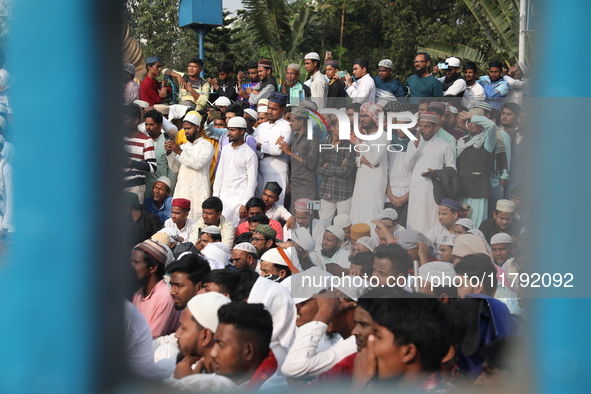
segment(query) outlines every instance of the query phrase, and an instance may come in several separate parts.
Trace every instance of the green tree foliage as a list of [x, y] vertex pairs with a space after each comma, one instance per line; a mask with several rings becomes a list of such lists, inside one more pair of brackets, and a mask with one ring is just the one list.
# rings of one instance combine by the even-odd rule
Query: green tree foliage
[[205, 57], [205, 67], [207, 76], [217, 77], [217, 66], [223, 59], [230, 59], [234, 63], [235, 75], [239, 70], [246, 71], [246, 66], [249, 62], [258, 60], [256, 49], [251, 40], [247, 40], [246, 30], [243, 23], [236, 17], [232, 17], [230, 11], [224, 11], [224, 21], [223, 25], [210, 31], [205, 37], [205, 47], [204, 51]]
[[284, 0], [242, 0], [246, 11], [242, 14], [248, 37], [263, 47], [261, 55], [268, 55], [274, 66], [274, 74], [283, 80], [286, 65], [293, 62], [301, 63], [304, 52], [310, 50], [319, 39], [322, 27], [320, 22], [318, 8], [308, 1], [297, 1], [289, 3]]
[[135, 38], [141, 41], [145, 57], [160, 56], [165, 67], [172, 67], [178, 70], [186, 69], [189, 59], [198, 55], [198, 38], [191, 29], [181, 29], [178, 25], [178, 13], [180, 0], [126, 0], [125, 9], [131, 26], [135, 32]]
[[[433, 41], [464, 45], [478, 50], [487, 58], [494, 57], [495, 53], [487, 37], [481, 29], [479, 24], [463, 1], [450, 1], [428, 0], [415, 1], [399, 0], [325, 0], [322, 18], [324, 29], [323, 36], [324, 40], [322, 50], [330, 50], [334, 53], [341, 54], [341, 67], [351, 68], [354, 58], [363, 57], [368, 59], [374, 73], [379, 61], [384, 58], [392, 59], [394, 66], [394, 74], [401, 80], [405, 80], [412, 72], [412, 64], [413, 56], [417, 49]], [[340, 38], [341, 26], [343, 31], [342, 46]]]

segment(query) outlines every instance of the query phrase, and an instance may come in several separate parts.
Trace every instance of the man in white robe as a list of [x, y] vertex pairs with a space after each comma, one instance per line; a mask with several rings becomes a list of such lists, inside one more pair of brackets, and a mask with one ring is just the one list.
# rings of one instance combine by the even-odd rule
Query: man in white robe
[[[358, 147], [359, 155], [356, 159], [357, 171], [351, 205], [350, 218], [353, 223], [369, 223], [383, 210], [385, 197], [384, 192], [386, 190], [388, 169], [387, 134], [382, 131], [378, 130], [380, 107], [374, 103], [369, 102], [363, 104], [360, 110], [359, 119], [360, 126], [366, 133], [368, 140], [364, 140]], [[377, 139], [370, 139], [380, 132], [382, 133]]]
[[212, 144], [200, 137], [201, 122], [202, 118], [197, 112], [191, 111], [185, 117], [183, 123], [186, 137], [188, 141], [180, 146], [171, 140], [166, 141], [165, 146], [169, 166], [173, 171], [178, 173], [176, 188], [174, 194], [174, 198], [185, 198], [191, 201], [192, 209], [188, 218], [195, 222], [201, 217], [201, 208], [202, 202], [210, 196], [210, 185], [209, 170], [214, 154], [214, 148]]
[[[292, 137], [291, 129], [288, 122], [283, 119], [287, 101], [287, 94], [279, 92], [272, 92], [269, 98], [269, 102], [267, 107], [268, 121], [260, 125], [253, 134], [257, 143], [257, 153], [260, 160], [258, 171], [258, 184], [257, 195], [262, 195], [262, 188], [269, 182], [277, 182], [284, 191], [287, 188], [289, 167], [288, 162], [289, 157], [283, 151], [277, 142], [282, 136], [285, 143], [290, 144]], [[285, 195], [281, 195], [278, 204], [283, 205]]]
[[294, 231], [299, 228], [306, 228], [315, 241], [316, 245], [315, 250], [319, 251], [322, 247], [322, 241], [325, 230], [324, 224], [319, 220], [314, 218], [312, 212], [308, 207], [308, 203], [310, 200], [306, 198], [296, 200], [295, 205], [295, 218], [296, 224], [295, 228], [289, 228], [285, 225], [283, 229], [284, 235], [284, 240], [287, 240], [291, 238], [292, 230]]
[[438, 206], [435, 201], [433, 193], [433, 184], [430, 178], [434, 175], [434, 171], [449, 166], [456, 168], [454, 155], [449, 144], [435, 136], [436, 132], [437, 115], [430, 112], [419, 115], [419, 131], [417, 135], [418, 140], [410, 143], [405, 158], [405, 167], [411, 170], [411, 176], [407, 228], [425, 233], [438, 222]]
[[246, 202], [254, 196], [257, 182], [258, 159], [255, 153], [245, 143], [245, 135], [247, 124], [243, 117], [234, 117], [229, 119], [228, 124], [228, 135], [230, 143], [224, 146], [213, 186], [213, 195], [220, 198], [223, 202], [223, 216], [237, 227], [241, 217], [246, 217]]

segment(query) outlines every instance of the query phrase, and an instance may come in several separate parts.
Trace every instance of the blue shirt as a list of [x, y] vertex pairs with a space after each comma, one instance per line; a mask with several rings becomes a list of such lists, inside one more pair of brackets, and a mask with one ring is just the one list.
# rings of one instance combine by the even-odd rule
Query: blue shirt
[[155, 202], [153, 198], [145, 198], [144, 203], [144, 210], [151, 213], [157, 214], [163, 224], [167, 219], [171, 218], [171, 212], [172, 202], [173, 198], [171, 196], [167, 196], [164, 203], [160, 209], [158, 209]]
[[443, 90], [442, 83], [438, 80], [432, 75], [425, 77], [420, 77], [414, 74], [407, 79], [406, 85], [410, 90], [409, 97], [443, 97]]
[[374, 80], [376, 87], [376, 95], [380, 97], [384, 95], [380, 90], [387, 92], [396, 97], [405, 97], [406, 95], [403, 88], [401, 84], [398, 80], [394, 79], [388, 82], [384, 82], [379, 76], [374, 76]]

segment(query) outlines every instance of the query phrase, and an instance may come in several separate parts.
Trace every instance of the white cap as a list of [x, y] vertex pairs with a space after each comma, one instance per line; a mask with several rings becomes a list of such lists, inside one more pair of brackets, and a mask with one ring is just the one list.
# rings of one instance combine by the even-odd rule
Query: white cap
[[214, 242], [206, 245], [201, 252], [203, 256], [208, 258], [213, 261], [214, 264], [209, 260], [211, 269], [222, 269], [231, 263], [229, 261], [231, 256], [228, 247], [224, 243], [220, 242]]
[[396, 210], [392, 208], [386, 208], [381, 211], [377, 218], [377, 219], [381, 220], [385, 219], [389, 219], [395, 222], [398, 218], [398, 214]]
[[221, 230], [219, 227], [211, 225], [206, 227], [201, 230], [202, 233], [213, 234], [221, 234]]
[[212, 291], [194, 296], [187, 304], [187, 307], [199, 325], [210, 330], [215, 333], [219, 322], [218, 317], [218, 311], [220, 307], [231, 302], [229, 298], [217, 292]]
[[154, 107], [154, 109], [164, 115], [168, 115], [169, 113], [169, 108], [167, 105], [159, 104], [155, 104]]
[[190, 107], [183, 105], [179, 104], [176, 104], [169, 106], [169, 114], [168, 119], [170, 120], [179, 119], [183, 117], [186, 113], [189, 108]]
[[[281, 255], [278, 250], [278, 248], [273, 248], [271, 249], [270, 249], [262, 255], [260, 260], [263, 261], [268, 261], [268, 262], [287, 267], [288, 265], [284, 258]], [[287, 255], [287, 250], [284, 250], [286, 253]]]
[[341, 227], [333, 225], [334, 226], [330, 226], [325, 230], [335, 235], [340, 241], [344, 241], [345, 235], [344, 231]]
[[213, 104], [216, 106], [228, 106], [232, 104], [229, 98], [228, 98], [224, 96], [220, 96], [215, 100]]
[[443, 285], [444, 283], [441, 279], [448, 278], [453, 279], [456, 275], [453, 264], [446, 262], [437, 261], [433, 262], [429, 262], [419, 267], [418, 274], [425, 282], [435, 276], [439, 277], [439, 283]]
[[458, 109], [456, 107], [452, 106], [448, 106], [447, 105], [446, 110], [448, 110], [452, 113], [454, 114], [458, 114]]
[[308, 252], [312, 252], [315, 248], [315, 242], [307, 228], [301, 227], [292, 232], [291, 240]]
[[338, 290], [346, 296], [356, 302], [357, 302], [360, 297], [369, 289], [369, 285], [367, 281], [363, 281], [360, 286], [355, 286], [354, 281], [342, 280], [344, 281], [340, 281], [338, 285], [333, 287]]
[[139, 106], [144, 109], [149, 107], [149, 103], [145, 101], [141, 100], [135, 100], [133, 103]]
[[178, 230], [172, 227], [164, 227], [158, 232], [163, 232], [169, 235], [171, 242], [178, 243], [179, 243], [180, 239]]
[[454, 57], [450, 57], [445, 60], [445, 63], [449, 65], [448, 66], [452, 67], [456, 67], [459, 68], [460, 66], [460, 61], [458, 58]]
[[389, 59], [384, 59], [379, 62], [378, 67], [385, 67], [391, 69], [393, 69], [393, 62]]
[[248, 108], [249, 109], [245, 109], [244, 112], [254, 119], [257, 119], [257, 112], [255, 110]]
[[[326, 280], [323, 278], [331, 278], [333, 275], [318, 267], [314, 266], [306, 270], [291, 276], [291, 282], [292, 286], [290, 290], [294, 299], [294, 303], [297, 304], [306, 301], [311, 298], [316, 294], [323, 290], [330, 284], [330, 280]], [[323, 285], [327, 283], [327, 286]]]
[[512, 238], [509, 234], [505, 233], [498, 233], [494, 235], [493, 235], [490, 242], [491, 245], [504, 243], [505, 244], [510, 244], [514, 243]]
[[512, 213], [515, 211], [516, 205], [513, 201], [504, 199], [502, 199], [497, 201], [496, 208], [497, 211], [507, 212]]
[[165, 176], [160, 176], [156, 181], [156, 182], [160, 182], [164, 183], [169, 187], [167, 188], [171, 189], [171, 182], [169, 178]]
[[374, 239], [370, 237], [362, 237], [357, 240], [357, 243], [360, 243], [365, 246], [372, 252], [374, 252], [375, 248], [378, 246], [378, 242]]
[[258, 252], [255, 246], [248, 242], [243, 242], [234, 246], [233, 250], [240, 250], [245, 251], [249, 253], [257, 254]]
[[453, 247], [455, 239], [456, 237], [457, 239], [457, 234], [441, 234], [437, 239], [436, 245], [445, 245]]
[[267, 99], [260, 99], [257, 104], [258, 107], [263, 106], [267, 106], [269, 102], [269, 100]]
[[311, 53], [306, 54], [304, 59], [307, 59], [320, 61], [320, 58], [318, 53], [314, 52], [309, 52]]
[[266, 106], [258, 106], [258, 110], [257, 108], [258, 113], [267, 113], [267, 111], [268, 107]]
[[343, 228], [343, 229], [347, 227], [352, 226], [352, 222], [348, 214], [341, 214], [336, 216], [335, 216], [333, 220], [333, 224], [336, 226]]
[[227, 124], [227, 128], [233, 127], [234, 128], [242, 128], [246, 129], [247, 125], [246, 120], [242, 117], [233, 117], [231, 118], [230, 118]]
[[201, 115], [196, 112], [191, 112], [184, 117], [183, 122], [188, 122], [198, 126], [201, 124], [202, 119]]
[[470, 230], [475, 228], [475, 226], [472, 220], [468, 218], [461, 218], [456, 221], [455, 225], [460, 225]]

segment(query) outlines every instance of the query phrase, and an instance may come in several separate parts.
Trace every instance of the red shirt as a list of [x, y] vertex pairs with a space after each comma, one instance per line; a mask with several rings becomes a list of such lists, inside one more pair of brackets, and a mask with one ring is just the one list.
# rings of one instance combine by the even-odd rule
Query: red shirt
[[142, 81], [140, 85], [140, 100], [147, 101], [151, 107], [155, 104], [162, 104], [162, 99], [159, 95], [160, 86], [160, 82], [154, 79], [147, 75]]
[[[281, 225], [278, 221], [271, 219], [269, 219], [269, 224], [277, 233], [276, 237], [280, 240], [284, 241], [283, 236], [283, 230]], [[243, 223], [239, 224], [237, 228], [236, 229], [236, 237], [237, 237], [241, 234], [247, 232], [249, 232], [248, 225], [248, 221], [244, 221]]]

